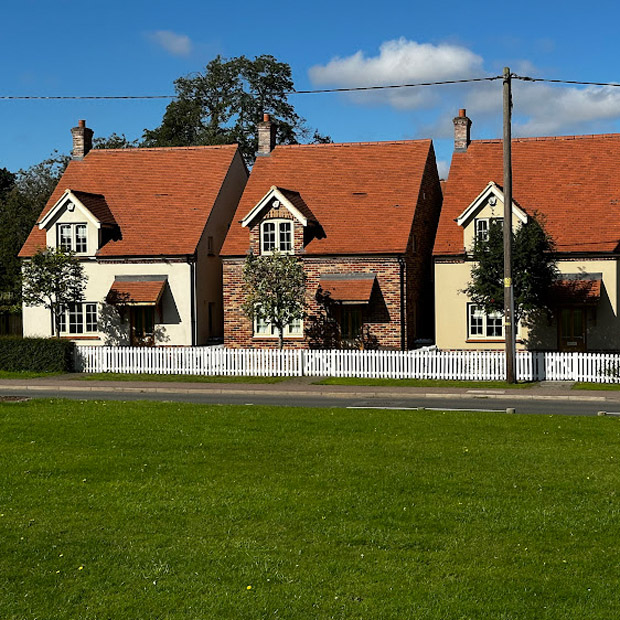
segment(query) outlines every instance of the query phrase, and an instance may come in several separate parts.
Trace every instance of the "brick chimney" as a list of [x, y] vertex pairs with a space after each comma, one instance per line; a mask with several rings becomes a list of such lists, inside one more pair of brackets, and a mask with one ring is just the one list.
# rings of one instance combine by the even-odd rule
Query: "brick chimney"
[[71, 129], [73, 139], [72, 160], [82, 160], [85, 156], [92, 148], [92, 144], [93, 130], [86, 127], [86, 123], [85, 120], [78, 120], [78, 126]]
[[276, 143], [276, 126], [270, 119], [269, 114], [264, 114], [263, 121], [258, 123], [258, 149], [257, 156], [268, 156], [274, 148]]
[[466, 115], [466, 109], [459, 109], [459, 115], [453, 119], [454, 127], [454, 148], [455, 152], [466, 152], [471, 141], [470, 134], [470, 130], [472, 122]]

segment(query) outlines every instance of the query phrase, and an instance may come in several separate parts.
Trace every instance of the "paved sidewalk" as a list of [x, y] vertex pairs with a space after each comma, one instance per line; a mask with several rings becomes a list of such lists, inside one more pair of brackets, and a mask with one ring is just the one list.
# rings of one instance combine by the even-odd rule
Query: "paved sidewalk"
[[456, 398], [466, 397], [483, 399], [488, 398], [518, 400], [553, 400], [620, 403], [620, 391], [600, 391], [572, 390], [571, 382], [544, 382], [528, 388], [517, 389], [491, 388], [365, 386], [319, 385], [312, 383], [320, 379], [313, 377], [301, 377], [273, 384], [233, 383], [200, 383], [133, 381], [84, 381], [79, 374], [71, 374], [32, 379], [10, 379], [0, 380], [0, 394], [17, 390], [31, 392], [33, 397], [38, 392], [57, 392], [59, 396], [73, 392], [119, 393], [180, 394], [240, 394], [255, 395], [276, 393], [283, 396], [325, 396], [346, 398], [401, 397], [405, 396]]

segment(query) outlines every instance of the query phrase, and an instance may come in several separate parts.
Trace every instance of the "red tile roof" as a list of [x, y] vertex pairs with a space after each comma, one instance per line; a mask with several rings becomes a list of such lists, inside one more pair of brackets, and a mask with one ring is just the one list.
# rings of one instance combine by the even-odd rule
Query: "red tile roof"
[[249, 247], [249, 230], [238, 224], [261, 199], [273, 185], [298, 193], [325, 233], [324, 238], [315, 238], [304, 248], [307, 254], [339, 254], [402, 253], [406, 251], [427, 159], [434, 156], [431, 140], [312, 145], [277, 146], [270, 155], [257, 158], [222, 250], [223, 255], [244, 255]]
[[571, 278], [557, 280], [554, 285], [553, 299], [556, 304], [577, 303], [596, 303], [600, 300], [601, 292], [601, 278], [599, 274], [598, 278], [589, 277], [585, 274], [582, 276], [576, 276]]
[[[82, 161], [71, 161], [41, 215], [42, 218], [68, 188], [79, 193], [100, 194], [120, 229], [121, 239], [107, 242], [98, 252], [98, 256], [125, 256], [182, 255], [194, 253], [212, 208], [237, 150], [236, 144], [227, 146], [101, 150], [91, 150]], [[35, 226], [20, 252], [20, 256], [30, 256], [40, 247], [45, 245], [45, 232]]]
[[368, 303], [370, 299], [375, 280], [374, 276], [368, 277], [368, 273], [357, 277], [353, 274], [349, 277], [338, 277], [333, 279], [328, 277], [321, 277], [319, 284], [323, 294], [328, 295], [334, 301], [353, 303]]
[[116, 222], [103, 195], [75, 190], [73, 193], [78, 200], [101, 222], [104, 224], [115, 225]]
[[108, 303], [114, 303], [120, 305], [145, 304], [157, 304], [162, 294], [166, 282], [165, 280], [143, 281], [123, 281], [115, 280], [110, 289], [107, 296]]
[[[558, 252], [618, 252], [620, 241], [620, 177], [618, 173], [620, 158], [620, 134], [604, 135], [515, 139], [512, 144], [513, 166], [513, 199], [530, 215], [537, 212], [545, 216], [547, 230], [556, 242]], [[479, 140], [472, 142], [466, 152], [453, 154], [434, 251], [434, 255], [453, 255], [463, 253], [463, 230], [454, 221], [470, 204], [491, 180], [503, 187], [502, 140]]]

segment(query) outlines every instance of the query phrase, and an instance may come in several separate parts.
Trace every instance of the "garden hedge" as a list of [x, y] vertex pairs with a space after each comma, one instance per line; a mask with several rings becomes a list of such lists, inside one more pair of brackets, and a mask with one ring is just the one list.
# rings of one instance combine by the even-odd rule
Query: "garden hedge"
[[1, 337], [0, 342], [0, 370], [9, 371], [58, 372], [69, 372], [73, 370], [74, 362], [74, 345], [71, 341], [52, 338], [35, 338]]

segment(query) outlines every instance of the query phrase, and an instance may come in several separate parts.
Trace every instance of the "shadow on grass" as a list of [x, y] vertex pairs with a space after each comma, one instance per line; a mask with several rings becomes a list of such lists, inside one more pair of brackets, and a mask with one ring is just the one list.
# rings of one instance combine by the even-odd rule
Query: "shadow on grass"
[[535, 382], [511, 384], [500, 381], [468, 381], [446, 380], [404, 379], [379, 379], [357, 378], [325, 378], [314, 383], [320, 385], [340, 385], [363, 386], [409, 387], [446, 387], [469, 388], [502, 389], [527, 389], [537, 385]]

